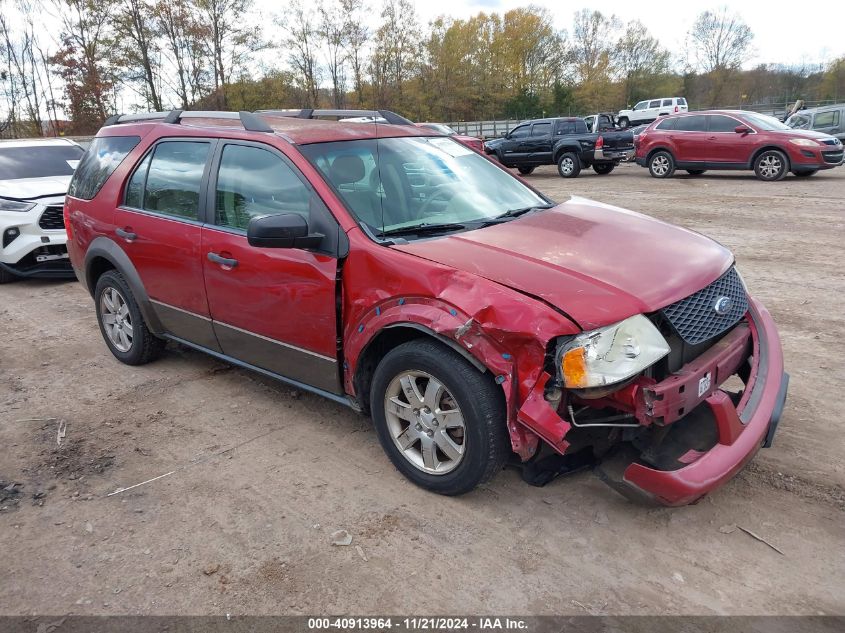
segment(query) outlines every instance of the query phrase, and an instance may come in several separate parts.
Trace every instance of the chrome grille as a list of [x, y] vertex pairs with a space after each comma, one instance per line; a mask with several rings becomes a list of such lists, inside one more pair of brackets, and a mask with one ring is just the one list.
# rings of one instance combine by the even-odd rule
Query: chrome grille
[[[731, 328], [744, 316], [748, 309], [747, 296], [739, 276], [733, 266], [721, 277], [703, 289], [663, 309], [662, 313], [671, 326], [687, 344], [696, 345], [707, 341]], [[726, 296], [732, 304], [721, 316], [716, 310], [717, 301]]]
[[63, 206], [48, 206], [42, 214], [39, 220], [39, 225], [42, 229], [49, 230], [58, 230], [66, 228], [64, 227]]

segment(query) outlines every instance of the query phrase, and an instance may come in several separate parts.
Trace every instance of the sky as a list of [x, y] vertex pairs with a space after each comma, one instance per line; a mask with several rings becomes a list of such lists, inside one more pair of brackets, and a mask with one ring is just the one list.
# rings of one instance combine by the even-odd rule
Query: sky
[[[705, 1], [681, 0], [662, 2], [655, 0], [596, 0], [592, 2], [565, 0], [536, 0], [532, 2], [515, 0], [416, 0], [417, 12], [423, 24], [442, 14], [457, 18], [466, 18], [481, 11], [502, 13], [511, 9], [532, 4], [545, 7], [554, 15], [557, 27], [571, 30], [572, 15], [582, 8], [596, 9], [606, 14], [614, 14], [624, 22], [638, 18], [670, 51], [676, 52], [680, 62], [684, 54], [686, 36], [699, 12], [725, 6], [742, 17], [754, 33], [754, 54], [743, 66], [748, 68], [764, 63], [791, 64], [820, 63], [845, 55], [845, 39], [842, 28], [845, 23], [845, 0], [816, 0], [801, 2], [782, 0]], [[259, 4], [278, 6], [276, 0], [255, 0]], [[379, 1], [365, 0], [374, 7], [381, 6]]]

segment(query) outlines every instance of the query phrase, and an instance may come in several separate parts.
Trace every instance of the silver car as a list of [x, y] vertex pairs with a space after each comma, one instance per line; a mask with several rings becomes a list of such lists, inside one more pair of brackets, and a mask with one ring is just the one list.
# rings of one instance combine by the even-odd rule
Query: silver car
[[845, 143], [845, 104], [838, 104], [803, 110], [791, 115], [785, 123], [792, 128], [819, 131], [836, 137]]

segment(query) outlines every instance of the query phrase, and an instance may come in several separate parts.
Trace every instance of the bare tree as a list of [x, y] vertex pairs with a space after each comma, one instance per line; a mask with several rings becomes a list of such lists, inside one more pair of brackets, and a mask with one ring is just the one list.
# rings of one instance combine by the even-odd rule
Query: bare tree
[[636, 91], [648, 88], [649, 79], [670, 72], [670, 56], [668, 51], [661, 47], [657, 39], [650, 35], [645, 26], [640, 21], [636, 20], [629, 23], [616, 46], [616, 62], [619, 79], [623, 82], [624, 96], [625, 103], [630, 104], [646, 95], [641, 96]]
[[404, 99], [404, 85], [419, 69], [421, 55], [422, 37], [414, 6], [411, 0], [385, 0], [382, 12], [382, 23], [376, 33], [371, 64], [371, 74], [378, 89], [380, 102], [377, 106], [389, 105], [395, 107], [393, 103], [387, 104], [388, 100], [400, 106]]
[[708, 75], [712, 83], [711, 94], [711, 107], [718, 104], [725, 85], [730, 77], [738, 70], [750, 51], [753, 33], [740, 17], [729, 12], [726, 6], [715, 12], [705, 11], [699, 15], [689, 34], [698, 67]]
[[250, 28], [245, 18], [252, 5], [252, 0], [196, 0], [196, 5], [201, 17], [208, 25], [207, 51], [212, 61], [214, 82], [219, 107], [224, 110], [227, 106], [226, 87], [231, 75], [242, 65], [249, 53], [260, 48], [259, 29]]
[[364, 75], [366, 63], [365, 56], [365, 48], [370, 36], [369, 30], [364, 23], [363, 10], [363, 0], [340, 0], [341, 9], [346, 18], [344, 30], [343, 44], [347, 59], [352, 71], [353, 87], [356, 94], [358, 106], [363, 106], [364, 100]]
[[715, 12], [705, 11], [699, 15], [690, 32], [694, 52], [699, 68], [706, 73], [721, 70], [733, 70], [739, 68], [748, 54], [754, 34], [738, 15], [729, 13], [726, 6]]
[[204, 45], [210, 38], [208, 27], [201, 24], [195, 14], [195, 7], [189, 2], [174, 3], [169, 0], [159, 0], [154, 9], [158, 32], [162, 39], [161, 51], [169, 68], [162, 71], [163, 80], [176, 95], [178, 105], [185, 109], [208, 93], [209, 67]]
[[117, 37], [120, 60], [130, 81], [141, 80], [144, 86], [144, 96], [148, 106], [154, 110], [158, 111], [163, 109], [160, 94], [158, 74], [159, 66], [153, 62], [153, 56], [158, 54], [158, 36], [152, 3], [148, 0], [121, 0], [114, 13], [114, 25]]
[[346, 56], [344, 52], [344, 46], [346, 38], [346, 17], [342, 6], [338, 0], [325, 0], [318, 5], [319, 20], [318, 27], [319, 40], [326, 55], [326, 65], [332, 84], [332, 100], [335, 108], [340, 108], [344, 105], [346, 90], [346, 81], [345, 68]]
[[293, 1], [276, 21], [286, 34], [283, 44], [288, 53], [287, 61], [294, 69], [304, 95], [304, 105], [309, 108], [318, 105], [320, 73], [317, 56], [320, 36], [318, 26], [318, 19], [313, 10], [302, 5], [298, 0]]

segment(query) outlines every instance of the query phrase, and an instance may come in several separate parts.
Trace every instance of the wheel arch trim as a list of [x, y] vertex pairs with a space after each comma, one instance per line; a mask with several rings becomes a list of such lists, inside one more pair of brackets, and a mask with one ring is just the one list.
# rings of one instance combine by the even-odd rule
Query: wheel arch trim
[[156, 335], [163, 335], [165, 331], [157, 315], [137, 270], [124, 250], [115, 241], [103, 236], [99, 236], [92, 241], [86, 252], [83, 267], [85, 283], [90, 294], [94, 296], [96, 281], [93, 277], [94, 263], [97, 259], [105, 259], [124, 277], [137, 303], [149, 330]]

